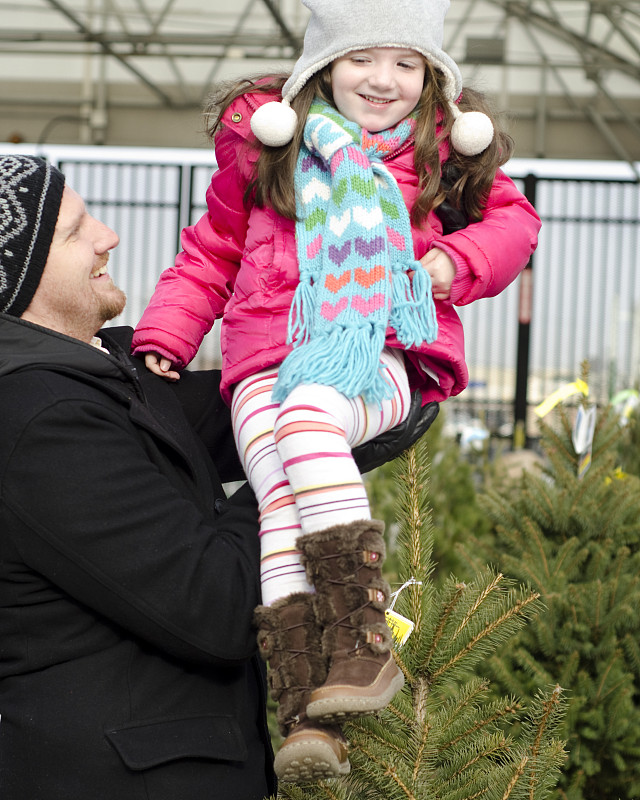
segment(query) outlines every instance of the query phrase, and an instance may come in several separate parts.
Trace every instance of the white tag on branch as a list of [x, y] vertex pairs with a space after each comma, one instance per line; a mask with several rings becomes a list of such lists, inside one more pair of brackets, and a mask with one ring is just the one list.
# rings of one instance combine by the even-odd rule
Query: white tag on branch
[[579, 457], [578, 470], [578, 476], [581, 478], [587, 471], [591, 463], [591, 455], [594, 436], [597, 411], [595, 403], [585, 407], [579, 404], [572, 434], [572, 440], [575, 451]]

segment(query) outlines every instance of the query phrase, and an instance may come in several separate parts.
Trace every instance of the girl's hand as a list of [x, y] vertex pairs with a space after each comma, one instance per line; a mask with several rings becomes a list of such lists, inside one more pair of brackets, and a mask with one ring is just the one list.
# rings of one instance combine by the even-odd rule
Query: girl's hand
[[434, 247], [420, 259], [422, 264], [431, 277], [433, 297], [438, 300], [448, 300], [450, 297], [451, 286], [456, 274], [455, 266], [453, 261], [444, 251]]
[[180, 378], [180, 372], [171, 369], [173, 363], [168, 359], [153, 352], [149, 352], [144, 354], [145, 366], [153, 373], [170, 381], [178, 381]]

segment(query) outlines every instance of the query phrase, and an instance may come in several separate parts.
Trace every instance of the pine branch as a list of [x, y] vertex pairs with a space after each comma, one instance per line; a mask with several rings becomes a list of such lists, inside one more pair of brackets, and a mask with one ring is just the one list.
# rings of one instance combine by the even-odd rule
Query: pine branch
[[375, 753], [363, 747], [360, 747], [361, 752], [368, 757], [371, 763], [383, 768], [385, 776], [388, 776], [396, 787], [400, 789], [402, 796], [407, 798], [407, 800], [420, 800], [401, 779], [395, 766], [387, 761], [378, 759]]
[[476, 734], [495, 726], [503, 722], [509, 718], [517, 715], [522, 708], [520, 704], [512, 700], [501, 700], [495, 711], [491, 712], [485, 717], [476, 720], [475, 723], [466, 729], [449, 741], [442, 742], [440, 746], [443, 751], [453, 747], [465, 739], [472, 739]]
[[499, 573], [495, 577], [487, 586], [483, 588], [478, 597], [474, 602], [459, 625], [452, 637], [454, 641], [465, 628], [487, 597], [499, 587], [502, 581], [503, 575]]
[[534, 611], [537, 607], [537, 602], [540, 596], [538, 592], [532, 592], [513, 606], [508, 608], [497, 620], [492, 620], [461, 649], [452, 656], [449, 661], [433, 672], [431, 676], [432, 681], [438, 678], [464, 659], [482, 642], [500, 630], [506, 623], [518, 618], [527, 617], [527, 610]]
[[529, 760], [528, 757], [524, 757], [517, 766], [512, 779], [509, 783], [505, 792], [502, 797], [502, 800], [507, 800], [511, 797], [512, 793], [518, 782], [522, 777]]
[[428, 669], [433, 659], [434, 654], [437, 650], [442, 641], [445, 630], [451, 617], [461, 601], [467, 588], [466, 584], [462, 583], [454, 583], [454, 592], [450, 597], [445, 599], [445, 604], [440, 617], [439, 622], [431, 641], [431, 645], [425, 661], [425, 667]]

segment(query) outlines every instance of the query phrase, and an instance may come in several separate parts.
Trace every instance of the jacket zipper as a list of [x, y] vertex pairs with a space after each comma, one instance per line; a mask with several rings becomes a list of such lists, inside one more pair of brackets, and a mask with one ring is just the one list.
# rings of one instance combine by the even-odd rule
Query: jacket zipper
[[405, 141], [401, 147], [397, 150], [383, 157], [382, 161], [384, 162], [392, 159], [401, 154], [410, 147], [413, 146], [415, 141], [413, 137], [411, 137], [406, 141]]

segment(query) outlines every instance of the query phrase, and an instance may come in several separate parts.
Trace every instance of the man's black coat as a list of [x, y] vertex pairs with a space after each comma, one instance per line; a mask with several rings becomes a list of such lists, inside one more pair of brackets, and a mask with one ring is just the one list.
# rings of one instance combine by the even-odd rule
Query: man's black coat
[[102, 332], [110, 353], [5, 315], [0, 315], [0, 797], [5, 800], [257, 800], [274, 791], [269, 740], [265, 722], [264, 682], [251, 627], [252, 610], [259, 602], [257, 513], [252, 493], [245, 487], [226, 500], [218, 474], [186, 419], [197, 427], [219, 469], [237, 465], [226, 409], [218, 398], [215, 373], [185, 374], [177, 385], [167, 384], [127, 357], [129, 330], [112, 328]]

